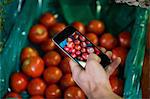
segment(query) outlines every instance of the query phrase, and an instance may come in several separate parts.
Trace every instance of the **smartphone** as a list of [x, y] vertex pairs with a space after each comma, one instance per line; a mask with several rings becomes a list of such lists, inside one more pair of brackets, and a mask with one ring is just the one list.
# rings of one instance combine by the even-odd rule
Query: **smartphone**
[[96, 54], [101, 58], [101, 62], [100, 63], [104, 68], [111, 63], [110, 59], [98, 48], [89, 40], [82, 34], [79, 31], [73, 27], [71, 26], [66, 27], [62, 32], [61, 32], [53, 37], [53, 39], [52, 39], [55, 44], [65, 53], [72, 59], [76, 62], [82, 67], [85, 68], [88, 55], [91, 53], [95, 53]]

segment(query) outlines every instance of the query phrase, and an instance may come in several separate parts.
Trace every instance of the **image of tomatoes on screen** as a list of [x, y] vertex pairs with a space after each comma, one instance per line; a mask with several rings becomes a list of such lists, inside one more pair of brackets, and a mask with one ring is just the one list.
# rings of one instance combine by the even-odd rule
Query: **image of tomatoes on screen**
[[82, 67], [85, 67], [85, 64], [87, 63], [85, 63], [87, 59], [89, 54], [91, 53], [100, 54], [100, 50], [88, 40], [82, 35], [77, 31], [75, 32], [70, 36], [62, 41], [60, 44], [61, 47], [70, 55], [71, 55], [71, 57], [75, 59]]

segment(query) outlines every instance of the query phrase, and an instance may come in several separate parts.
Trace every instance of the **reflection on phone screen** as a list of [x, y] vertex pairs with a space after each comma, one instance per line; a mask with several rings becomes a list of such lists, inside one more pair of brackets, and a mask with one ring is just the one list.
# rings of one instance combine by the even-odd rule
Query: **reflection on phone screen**
[[80, 64], [84, 69], [86, 64], [86, 63], [88, 55], [90, 54], [88, 53], [93, 53], [97, 54], [97, 55], [101, 53], [101, 51], [94, 45], [88, 40], [77, 31], [75, 31], [72, 35], [62, 41], [59, 45], [70, 55], [71, 55], [72, 58], [74, 58], [74, 60]]

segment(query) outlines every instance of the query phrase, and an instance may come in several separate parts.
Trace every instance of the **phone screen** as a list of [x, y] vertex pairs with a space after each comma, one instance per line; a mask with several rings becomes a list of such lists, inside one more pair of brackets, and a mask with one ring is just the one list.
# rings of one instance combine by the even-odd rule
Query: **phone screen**
[[[61, 32], [58, 37], [56, 35], [57, 40], [60, 40], [57, 43], [57, 45], [63, 49], [67, 54], [68, 55], [70, 55], [72, 59], [73, 59], [80, 65], [84, 68], [85, 68], [87, 59], [89, 54], [92, 53], [94, 53], [101, 57], [101, 63], [104, 67], [109, 64], [110, 64], [110, 59], [103, 53], [93, 44], [84, 36], [78, 31], [75, 29], [71, 30], [68, 30], [70, 31], [64, 30], [64, 32]], [[72, 26], [70, 29], [73, 28]], [[54, 40], [55, 42], [55, 39]]]

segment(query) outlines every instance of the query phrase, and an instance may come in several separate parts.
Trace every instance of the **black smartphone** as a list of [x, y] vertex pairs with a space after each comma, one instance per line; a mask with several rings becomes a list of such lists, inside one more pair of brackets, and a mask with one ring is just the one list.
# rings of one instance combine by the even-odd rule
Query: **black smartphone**
[[52, 39], [55, 44], [65, 53], [76, 62], [82, 67], [85, 68], [88, 55], [90, 54], [88, 53], [94, 53], [98, 55], [101, 59], [101, 63], [104, 68], [111, 63], [111, 60], [99, 49], [82, 34], [77, 30], [73, 27], [71, 26], [66, 27], [62, 32], [61, 32], [53, 37], [53, 39]]

